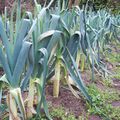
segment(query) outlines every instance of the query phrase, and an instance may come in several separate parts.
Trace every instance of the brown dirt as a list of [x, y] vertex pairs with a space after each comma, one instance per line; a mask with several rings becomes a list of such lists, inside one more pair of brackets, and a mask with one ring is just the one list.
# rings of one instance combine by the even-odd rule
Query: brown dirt
[[47, 85], [46, 88], [46, 94], [47, 98], [46, 96], [48, 102], [52, 104], [53, 107], [57, 107], [61, 106], [65, 108], [66, 109], [66, 113], [67, 112], [73, 113], [76, 117], [77, 118], [83, 113], [85, 113], [86, 107], [85, 100], [82, 99], [84, 98], [78, 99], [73, 95], [71, 91], [62, 87], [60, 87], [60, 93], [58, 98], [54, 98], [52, 93], [53, 91], [53, 86], [51, 85]]
[[[11, 9], [13, 6], [15, 0], [0, 0], [0, 14], [4, 13], [5, 5], [7, 7], [8, 13], [9, 15], [11, 13]], [[26, 10], [29, 11], [33, 11], [34, 7], [34, 0], [21, 0], [21, 3], [22, 11]], [[37, 2], [43, 6], [45, 2], [45, 0], [37, 0]], [[47, 5], [49, 2], [49, 0], [48, 0]]]
[[120, 101], [114, 101], [110, 104], [112, 104], [112, 106], [116, 107], [120, 107]]
[[90, 115], [88, 119], [91, 120], [102, 120], [99, 116], [95, 115], [91, 115], [91, 117]]
[[[78, 99], [74, 96], [70, 90], [62, 87], [60, 87], [60, 93], [58, 98], [54, 98], [53, 95], [53, 86], [51, 85], [47, 85], [46, 88], [46, 98], [48, 102], [53, 107], [58, 107], [62, 106], [65, 110], [66, 114], [73, 113], [77, 119], [78, 118], [80, 117], [78, 116], [84, 115], [85, 120], [87, 117], [88, 119], [89, 120], [102, 120], [99, 116], [95, 115], [90, 115], [89, 118], [86, 114], [87, 108], [86, 109], [86, 104], [85, 100], [81, 97], [82, 98]], [[56, 120], [61, 120], [63, 119], [59, 118], [58, 119], [57, 117], [52, 119]]]
[[120, 90], [120, 79], [113, 78], [113, 87], [118, 90]]
[[98, 88], [102, 90], [106, 89], [106, 88], [102, 82], [102, 77], [98, 75], [95, 74], [95, 80], [93, 81], [90, 76], [91, 76], [91, 74], [87, 69], [86, 71], [82, 73], [82, 77], [83, 81], [85, 84], [87, 86], [93, 83], [94, 82], [97, 87]]
[[[8, 14], [10, 14], [12, 9], [10, 8], [13, 8], [14, 2], [16, 0], [3, 0], [5, 1], [1, 0], [0, 1], [0, 14], [3, 13], [4, 13], [5, 6], [7, 8]], [[26, 10], [25, 9], [29, 11], [32, 11], [33, 9], [33, 1], [29, 0], [27, 0], [25, 3], [25, 0], [21, 0], [21, 4], [22, 10]]]

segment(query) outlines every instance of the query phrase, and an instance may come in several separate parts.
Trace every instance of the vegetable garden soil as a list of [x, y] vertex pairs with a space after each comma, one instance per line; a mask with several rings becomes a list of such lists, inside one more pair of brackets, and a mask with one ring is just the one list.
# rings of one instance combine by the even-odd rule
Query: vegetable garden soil
[[[84, 115], [84, 118], [87, 118], [86, 111], [86, 109], [87, 111], [86, 104], [85, 100], [81, 97], [81, 99], [77, 99], [72, 93], [70, 90], [65, 88], [61, 86], [60, 89], [60, 93], [58, 98], [54, 98], [52, 93], [53, 91], [53, 86], [51, 85], [47, 85], [46, 88], [46, 96], [47, 96], [46, 98], [51, 107], [58, 108], [62, 106], [63, 107], [65, 111], [65, 115], [67, 116], [72, 113], [76, 118], [77, 119], [78, 119], [80, 115]], [[88, 117], [89, 120], [102, 120], [99, 116], [95, 115], [92, 115]], [[59, 118], [55, 117], [57, 118], [53, 118], [53, 120], [61, 120], [63, 119]]]
[[58, 98], [54, 98], [52, 93], [53, 91], [53, 86], [51, 85], [47, 85], [46, 88], [46, 93], [47, 97], [46, 97], [48, 102], [53, 105], [52, 106], [52, 107], [56, 107], [63, 106], [61, 107], [65, 108], [66, 115], [70, 113], [72, 113], [77, 117], [79, 117], [79, 115], [85, 113], [86, 108], [85, 101], [85, 99], [84, 101], [81, 97], [81, 99], [77, 99], [71, 92], [70, 90], [63, 87], [60, 87], [60, 93]]

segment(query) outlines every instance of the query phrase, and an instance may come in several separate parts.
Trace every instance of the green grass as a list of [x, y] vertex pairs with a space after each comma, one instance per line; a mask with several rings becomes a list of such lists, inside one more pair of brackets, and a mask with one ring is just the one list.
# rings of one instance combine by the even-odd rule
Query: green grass
[[119, 54], [115, 52], [110, 52], [112, 53], [107, 53], [106, 55], [107, 57], [106, 58], [109, 62], [113, 63], [116, 62], [120, 62], [120, 54]]
[[91, 85], [89, 85], [88, 89], [89, 93], [92, 97], [92, 98], [93, 103], [91, 107], [88, 103], [88, 113], [91, 114], [95, 114], [100, 116], [104, 119], [103, 120], [105, 119], [106, 120], [106, 119], [111, 120], [113, 119], [118, 120], [120, 119], [120, 107], [113, 107], [111, 104], [111, 102], [115, 101], [120, 100], [120, 95], [117, 91], [113, 90], [109, 91], [109, 88], [105, 90], [102, 91], [99, 89], [93, 84]]
[[[109, 77], [104, 79], [100, 80], [103, 84], [105, 88], [105, 89], [102, 90], [98, 88], [97, 87], [95, 84], [90, 84], [88, 87], [89, 94], [91, 95], [93, 103], [91, 107], [89, 104], [87, 105], [88, 109], [88, 113], [91, 114], [93, 114], [101, 116], [103, 119], [104, 120], [120, 120], [120, 109], [119, 105], [118, 107], [111, 106], [113, 105], [111, 103], [115, 101], [120, 101], [120, 94], [117, 90], [112, 87], [113, 86], [113, 82], [112, 80], [113, 78], [120, 79], [120, 64], [119, 66], [120, 60], [120, 54], [114, 50], [117, 48], [117, 50], [120, 50], [120, 44], [113, 43], [113, 46], [109, 48], [112, 50], [110, 52], [109, 50], [105, 52], [105, 57], [107, 60], [109, 62], [113, 64], [113, 69], [111, 69], [111, 70], [113, 74], [114, 75], [109, 75]], [[96, 79], [98, 80], [98, 76]]]
[[120, 67], [115, 67], [117, 68], [114, 68], [115, 74], [111, 77], [113, 78], [120, 79]]
[[[60, 106], [58, 107], [50, 107], [50, 115], [53, 119], [56, 118], [62, 120], [77, 120], [73, 114], [69, 112], [66, 112], [65, 108], [64, 108]], [[30, 119], [33, 120], [49, 120], [43, 115], [42, 114], [42, 118], [39, 117], [35, 118], [37, 117]]]
[[[108, 49], [106, 49], [106, 51], [104, 53], [105, 54], [105, 57], [108, 61], [112, 63], [116, 63], [117, 62], [119, 63], [120, 62], [120, 55], [119, 52], [117, 52], [117, 51], [120, 51], [120, 43], [117, 43], [115, 42], [115, 43], [113, 42], [112, 45], [108, 47]], [[116, 51], [116, 50], [118, 50]]]
[[51, 113], [50, 113], [53, 118], [55, 117], [60, 118], [62, 119], [60, 120], [77, 120], [73, 114], [69, 113], [66, 112], [63, 107], [58, 107], [60, 108], [53, 108]]

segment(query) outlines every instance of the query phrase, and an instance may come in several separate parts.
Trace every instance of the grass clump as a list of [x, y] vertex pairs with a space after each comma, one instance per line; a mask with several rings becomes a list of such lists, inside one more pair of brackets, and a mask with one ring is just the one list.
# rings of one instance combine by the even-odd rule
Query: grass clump
[[73, 114], [71, 113], [66, 112], [63, 107], [59, 107], [57, 108], [52, 108], [52, 110], [50, 114], [51, 114], [52, 118], [58, 118], [62, 120], [77, 120]]
[[88, 112], [89, 114], [93, 114], [101, 116], [103, 119], [104, 120], [104, 119], [107, 120], [105, 119], [112, 120], [112, 119], [119, 120], [120, 118], [120, 107], [116, 107], [112, 106], [112, 102], [115, 101], [120, 100], [120, 95], [115, 91], [114, 90], [110, 91], [108, 90], [102, 91], [99, 89], [93, 84], [91, 85], [89, 85], [88, 88], [89, 93], [92, 97], [92, 106], [88, 105]]

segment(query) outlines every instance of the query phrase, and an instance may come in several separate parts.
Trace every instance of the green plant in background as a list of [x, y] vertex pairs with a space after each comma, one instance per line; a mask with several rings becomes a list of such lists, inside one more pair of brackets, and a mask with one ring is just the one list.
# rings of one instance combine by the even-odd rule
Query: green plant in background
[[86, 56], [79, 50], [77, 51], [76, 62], [77, 63], [79, 70], [80, 68], [81, 72], [83, 72], [85, 68]]
[[117, 39], [117, 35], [115, 34], [119, 34], [115, 32], [117, 28], [117, 31], [119, 31], [116, 26], [119, 26], [119, 24], [120, 23], [116, 22], [117, 18], [108, 12], [104, 10], [100, 10], [96, 12], [88, 11], [87, 10], [87, 5], [85, 9], [84, 7], [84, 10], [82, 10], [78, 8], [78, 11], [77, 11], [80, 17], [80, 26], [81, 38], [80, 45], [82, 49], [82, 51], [85, 55], [87, 59], [87, 61], [92, 69], [92, 77], [94, 80], [94, 70], [98, 72], [102, 70], [104, 74], [107, 72], [105, 64], [101, 61], [101, 59], [100, 52], [105, 50], [106, 45], [108, 45], [113, 39], [115, 40]]

